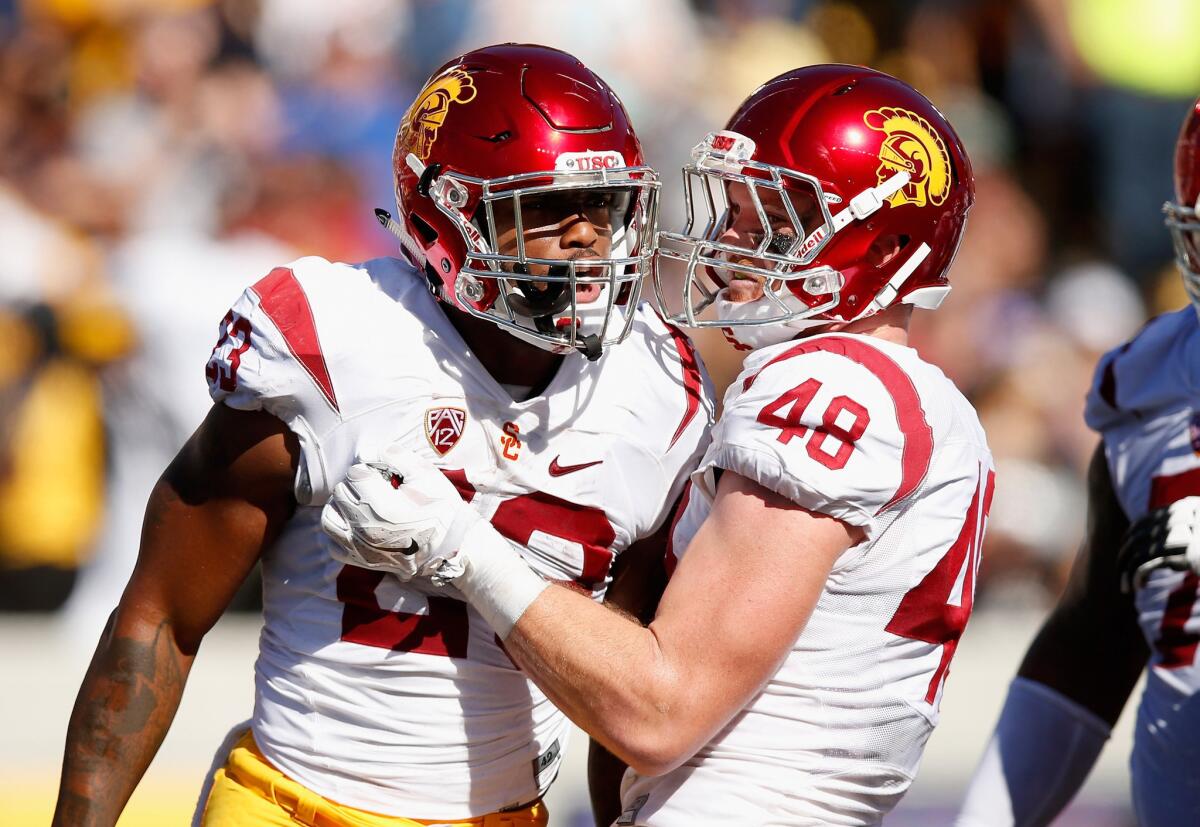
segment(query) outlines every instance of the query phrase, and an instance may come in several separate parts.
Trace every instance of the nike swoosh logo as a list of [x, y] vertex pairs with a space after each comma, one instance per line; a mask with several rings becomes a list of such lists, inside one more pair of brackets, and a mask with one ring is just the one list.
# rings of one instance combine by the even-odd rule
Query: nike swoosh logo
[[549, 474], [556, 477], [568, 474], [600, 464], [604, 461], [600, 460], [573, 465], [559, 465], [557, 455], [551, 462], [549, 466]]

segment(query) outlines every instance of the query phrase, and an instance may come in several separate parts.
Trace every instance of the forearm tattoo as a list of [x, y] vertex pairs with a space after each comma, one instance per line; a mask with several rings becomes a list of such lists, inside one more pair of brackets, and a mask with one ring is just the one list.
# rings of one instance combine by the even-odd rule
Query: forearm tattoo
[[172, 639], [167, 623], [162, 623], [148, 639], [129, 637], [107, 637], [102, 643], [81, 688], [69, 726], [62, 781], [55, 824], [96, 825], [113, 823], [160, 745], [177, 708], [184, 684], [183, 658]]

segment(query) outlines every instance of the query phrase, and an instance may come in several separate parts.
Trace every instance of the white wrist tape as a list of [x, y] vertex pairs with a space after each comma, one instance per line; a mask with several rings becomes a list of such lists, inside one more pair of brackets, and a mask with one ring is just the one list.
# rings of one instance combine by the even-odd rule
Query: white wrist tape
[[528, 607], [550, 584], [530, 569], [515, 549], [488, 522], [481, 520], [465, 533], [461, 546], [465, 563], [465, 571], [451, 582], [484, 618], [502, 640], [507, 639], [517, 621]]
[[971, 781], [955, 827], [1038, 827], [1049, 824], [1068, 803], [1086, 779], [1110, 734], [1110, 726], [1100, 717], [1059, 692], [1036, 681], [1017, 677], [1012, 683], [997, 726]]

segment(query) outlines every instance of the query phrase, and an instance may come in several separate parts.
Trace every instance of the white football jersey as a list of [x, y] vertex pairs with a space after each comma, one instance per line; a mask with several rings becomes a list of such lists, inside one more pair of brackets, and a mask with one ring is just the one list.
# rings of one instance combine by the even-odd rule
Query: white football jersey
[[682, 555], [711, 507], [720, 468], [742, 475], [806, 508], [863, 528], [867, 538], [838, 558], [811, 617], [787, 658], [762, 691], [711, 742], [681, 767], [656, 779], [627, 773], [623, 787], [624, 824], [682, 827], [699, 824], [778, 825], [876, 825], [909, 787], [936, 716], [950, 661], [971, 610], [981, 542], [993, 489], [993, 462], [974, 409], [940, 370], [922, 361], [914, 350], [865, 335], [827, 334], [755, 350], [725, 397], [723, 413], [673, 529], [671, 553]]
[[600, 600], [615, 556], [660, 527], [706, 446], [712, 418], [712, 389], [689, 342], [642, 305], [628, 340], [592, 362], [570, 354], [542, 396], [516, 402], [489, 374], [455, 331], [417, 271], [393, 258], [349, 266], [306, 257], [271, 273], [244, 293], [225, 319], [207, 370], [213, 399], [240, 410], [264, 409], [282, 420], [300, 439], [296, 513], [263, 558], [265, 620], [257, 665], [253, 735], [269, 762], [324, 797], [361, 809], [421, 819], [461, 819], [521, 805], [540, 797], [556, 773], [568, 726], [562, 714], [515, 668], [482, 618], [452, 590], [403, 584], [391, 576], [337, 563], [319, 523], [320, 508], [358, 455], [374, 455], [397, 438], [441, 468], [467, 500], [516, 546], [533, 568], [548, 578], [575, 582]]
[[[1190, 306], [1154, 319], [1134, 338], [1101, 359], [1087, 403], [1086, 421], [1102, 435], [1115, 494], [1130, 522], [1188, 495], [1200, 495], [1200, 327], [1195, 310]], [[1131, 766], [1135, 807], [1142, 827], [1200, 823], [1200, 782], [1194, 769], [1200, 761], [1200, 663], [1196, 657], [1200, 636], [1199, 577], [1191, 573], [1158, 570], [1136, 594], [1135, 602], [1140, 624], [1151, 651], [1145, 690], [1140, 701]]]

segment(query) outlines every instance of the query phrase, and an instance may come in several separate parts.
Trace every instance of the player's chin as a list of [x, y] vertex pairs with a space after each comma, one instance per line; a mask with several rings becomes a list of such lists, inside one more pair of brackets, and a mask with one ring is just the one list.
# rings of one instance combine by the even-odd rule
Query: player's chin
[[764, 294], [762, 282], [758, 279], [734, 276], [729, 282], [727, 287], [722, 292], [722, 298], [732, 303], [742, 303], [751, 302], [763, 298]]

